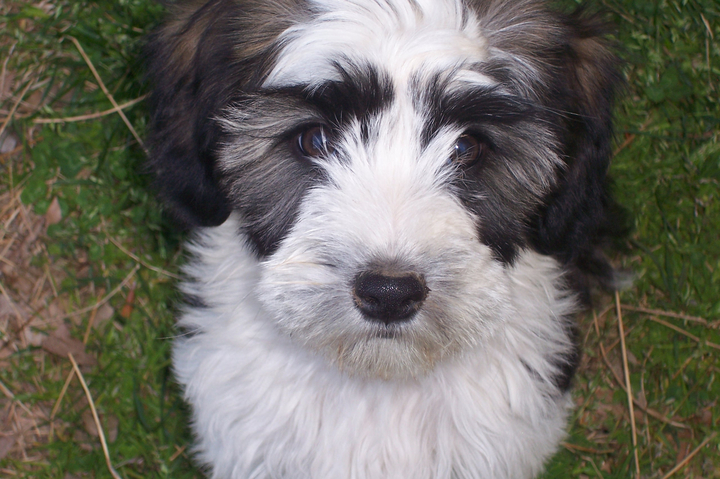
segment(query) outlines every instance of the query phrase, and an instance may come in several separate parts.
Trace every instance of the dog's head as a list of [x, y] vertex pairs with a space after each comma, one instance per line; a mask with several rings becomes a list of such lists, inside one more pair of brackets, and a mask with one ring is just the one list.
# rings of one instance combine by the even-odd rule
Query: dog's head
[[157, 32], [150, 43], [153, 102], [152, 162], [162, 196], [179, 219], [191, 225], [218, 226], [234, 211], [241, 220], [241, 236], [262, 261], [258, 295], [284, 332], [354, 372], [385, 376], [420, 374], [439, 359], [482, 341], [513, 311], [507, 273], [526, 249], [553, 256], [569, 268], [597, 267], [594, 249], [608, 220], [606, 174], [610, 154], [612, 98], [618, 80], [614, 56], [609, 52], [598, 21], [581, 13], [555, 14], [538, 1], [476, 0], [213, 0], [176, 7], [173, 19]]

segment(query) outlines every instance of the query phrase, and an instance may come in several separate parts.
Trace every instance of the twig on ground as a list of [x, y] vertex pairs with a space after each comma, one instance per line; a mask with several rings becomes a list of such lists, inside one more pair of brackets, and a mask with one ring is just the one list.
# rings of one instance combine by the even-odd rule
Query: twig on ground
[[[88, 114], [76, 116], [59, 118], [38, 118], [33, 120], [33, 123], [40, 124], [51, 124], [75, 122], [83, 121], [100, 118], [117, 112], [117, 108], [112, 108], [104, 111]], [[122, 104], [117, 107], [121, 110], [126, 109], [146, 99], [149, 94], [145, 94], [135, 99]]]
[[[22, 192], [18, 191], [19, 192], [13, 194], [7, 205], [0, 212], [0, 218], [4, 216], [6, 212], [12, 208], [19, 200]], [[4, 229], [7, 230], [9, 226], [12, 222], [17, 214], [19, 214], [19, 207], [13, 213], [9, 219], [5, 221]]]
[[[2, 68], [0, 72], [0, 96], [5, 90], [5, 86], [7, 71], [7, 66], [9, 61], [12, 56], [14, 51], [17, 44], [16, 40], [9, 49], [6, 56], [5, 60], [3, 62]], [[4, 100], [1, 96], [0, 100]]]
[[705, 319], [701, 317], [692, 316], [678, 313], [654, 309], [632, 306], [624, 304], [621, 304], [621, 307], [626, 310], [661, 316], [671, 317], [690, 321], [697, 322], [704, 325], [709, 325], [709, 322]]
[[674, 373], [670, 380], [673, 381], [678, 377], [692, 360], [695, 359], [692, 355], [689, 355], [685, 360], [678, 370]]
[[600, 450], [588, 447], [578, 445], [562, 441], [561, 444], [564, 447], [572, 451], [577, 451], [595, 454], [597, 455], [608, 454], [615, 452], [610, 449]]
[[[636, 134], [633, 133], [628, 135], [624, 141], [613, 151], [613, 156], [615, 156], [632, 143], [636, 139]], [[645, 122], [640, 126], [638, 131], [640, 132], [644, 131], [647, 127], [652, 121], [652, 117], [649, 115]]]
[[0, 127], [0, 136], [3, 134], [7, 126], [11, 120], [14, 115], [17, 108], [22, 101], [25, 95], [30, 88], [33, 84], [35, 80], [28, 80], [27, 84], [13, 105], [10, 111]]
[[[633, 403], [642, 411], [648, 415], [660, 421], [678, 428], [691, 430], [692, 428], [682, 423], [669, 419], [657, 411], [642, 405], [638, 400], [633, 397]], [[623, 380], [619, 376], [611, 364], [607, 356], [606, 351], [602, 343], [599, 344], [603, 360], [607, 367], [611, 372], [617, 384], [627, 393], [627, 390]]]
[[637, 437], [636, 423], [633, 403], [635, 399], [632, 391], [625, 340], [625, 335], [619, 293], [617, 290], [615, 296], [616, 311], [618, 320], [623, 365], [630, 418], [633, 448], [636, 471], [636, 478], [639, 479], [641, 474], [639, 461]]
[[686, 466], [689, 461], [696, 455], [698, 454], [700, 450], [704, 447], [717, 435], [717, 431], [711, 434], [696, 448], [691, 452], [679, 463], [671, 470], [667, 474], [662, 477], [662, 479], [667, 479]]
[[653, 321], [657, 323], [665, 326], [699, 343], [715, 349], [720, 350], [720, 345], [711, 342], [700, 338], [690, 333], [679, 327], [658, 318], [656, 318], [651, 315], [647, 317]]
[[148, 152], [142, 140], [114, 98], [105, 85], [90, 59], [87, 55], [79, 42], [76, 38], [69, 36], [68, 38], [73, 42], [93, 74], [100, 87], [113, 106], [115, 111], [119, 114], [126, 125], [147, 156]]
[[21, 144], [17, 146], [12, 150], [8, 152], [0, 154], [0, 161], [4, 161], [4, 160], [13, 156], [18, 153], [24, 149], [24, 146]]
[[[44, 264], [44, 268], [48, 277], [49, 283], [54, 297], [57, 298], [58, 296], [58, 291], [56, 285], [56, 281], [48, 264]], [[46, 255], [48, 255], [47, 250], [48, 249], [44, 248], [43, 249]]]
[[[641, 404], [638, 400], [633, 397], [633, 401], [635, 405], [646, 414], [664, 423], [669, 424], [675, 427], [685, 429], [691, 429], [689, 426], [669, 419], [657, 411]], [[607, 356], [607, 352], [601, 341], [599, 345], [603, 361], [608, 369], [610, 370], [617, 384], [627, 393], [622, 380], [612, 366]], [[597, 315], [594, 316], [595, 327], [598, 333], [598, 338], [601, 339], [599, 329], [597, 322]]]
[[83, 344], [87, 344], [91, 330], [95, 320], [99, 307], [100, 306], [96, 306], [96, 307], [92, 309], [91, 313], [83, 338]]
[[187, 446], [185, 444], [181, 447], [177, 447], [177, 444], [176, 447], [176, 452], [169, 458], [169, 462], [172, 462], [178, 458], [185, 451]]
[[68, 375], [59, 395], [51, 411], [49, 422], [50, 424], [50, 430], [49, 437], [52, 438], [54, 433], [54, 421], [55, 417], [70, 384], [75, 373], [74, 367]]
[[14, 393], [7, 388], [1, 380], [0, 382], [0, 391], [9, 399], [14, 399], [15, 397]]
[[[620, 344], [620, 338], [619, 338], [615, 340], [606, 348], [606, 353], [610, 353], [614, 348]], [[626, 337], [638, 326], [634, 326], [630, 328], [625, 330], [625, 337]]]
[[72, 317], [86, 313], [100, 306], [108, 301], [122, 289], [131, 279], [138, 270], [140, 268], [140, 264], [136, 264], [134, 268], [131, 271], [123, 280], [120, 284], [98, 302], [94, 304], [84, 308], [63, 315], [58, 319], [64, 319]]
[[71, 369], [67, 377], [63, 387], [55, 403], [51, 412], [50, 418], [51, 424], [57, 412], [70, 384], [75, 373], [74, 369]]
[[[598, 319], [602, 317], [610, 311], [615, 305], [611, 304], [608, 306], [598, 314], [595, 309], [592, 310], [593, 318], [594, 330], [599, 338], [600, 336], [599, 324]], [[583, 345], [586, 345], [592, 330], [591, 328], [588, 328], [588, 331], [584, 339]]]
[[17, 308], [14, 302], [9, 295], [3, 286], [1, 282], [0, 285], [0, 292], [5, 298], [7, 302], [11, 307], [19, 323], [23, 323], [23, 318], [21, 313], [20, 312]]
[[76, 375], [80, 381], [83, 388], [93, 416], [106, 460], [106, 464], [109, 471], [114, 478], [115, 479], [121, 479], [120, 476], [113, 467], [110, 459], [109, 452], [102, 427], [91, 394], [82, 374], [72, 354], [73, 353], [68, 353], [68, 357], [71, 362]]
[[115, 245], [119, 249], [124, 253], [143, 266], [149, 269], [158, 273], [179, 280], [183, 278], [179, 275], [175, 274], [156, 266], [154, 266], [144, 261], [136, 255], [131, 252], [122, 246], [119, 242], [109, 235], [107, 231], [105, 230], [106, 235], [109, 241]]
[[7, 398], [13, 401], [19, 405], [25, 412], [32, 416], [33, 415], [31, 411], [22, 401], [18, 400], [13, 392], [5, 386], [5, 384], [0, 380], [0, 389]]

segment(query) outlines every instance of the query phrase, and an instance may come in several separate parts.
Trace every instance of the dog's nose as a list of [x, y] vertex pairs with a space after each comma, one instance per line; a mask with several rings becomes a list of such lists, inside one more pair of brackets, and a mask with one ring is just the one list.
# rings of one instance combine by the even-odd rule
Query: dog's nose
[[408, 320], [417, 312], [429, 292], [424, 280], [420, 275], [415, 274], [389, 275], [373, 272], [363, 272], [356, 277], [353, 292], [354, 299], [357, 306], [367, 319], [380, 321], [386, 324]]

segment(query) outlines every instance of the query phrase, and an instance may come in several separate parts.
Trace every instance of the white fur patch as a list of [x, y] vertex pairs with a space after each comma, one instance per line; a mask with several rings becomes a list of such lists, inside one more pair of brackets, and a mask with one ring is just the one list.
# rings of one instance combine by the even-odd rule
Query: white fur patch
[[[569, 403], [568, 396], [558, 392], [551, 379], [557, 370], [551, 359], [569, 352], [572, 346], [559, 318], [572, 313], [575, 301], [559, 285], [563, 279], [554, 261], [531, 252], [523, 253], [514, 267], [506, 270], [488, 260], [464, 269], [490, 291], [467, 300], [467, 315], [457, 310], [453, 319], [469, 331], [493, 323], [502, 325], [464, 345], [460, 353], [438, 362], [433, 369], [411, 377], [388, 380], [343, 372], [322, 353], [298, 343], [283, 322], [297, 320], [272, 313], [263, 303], [281, 300], [266, 290], [280, 287], [280, 283], [267, 284], [267, 277], [284, 278], [276, 269], [291, 268], [286, 279], [305, 287], [312, 282], [325, 287], [335, 273], [302, 256], [258, 263], [240, 242], [236, 217], [220, 227], [204, 230], [190, 249], [198, 259], [187, 267], [187, 274], [196, 280], [186, 283], [184, 291], [202, 297], [208, 307], [186, 310], [180, 324], [197, 334], [177, 340], [173, 356], [176, 374], [185, 387], [187, 399], [194, 405], [194, 427], [198, 437], [199, 458], [213, 466], [213, 478], [308, 478], [319, 479], [436, 478], [528, 478], [536, 475], [563, 435]], [[475, 306], [481, 312], [492, 308], [492, 319], [470, 316]], [[314, 306], [297, 297], [299, 313]], [[463, 226], [457, 226], [461, 243]], [[343, 327], [354, 328], [352, 319]], [[390, 349], [398, 348], [384, 339]]]
[[[340, 0], [313, 0], [309, 3], [317, 16], [310, 22], [297, 25], [284, 33], [282, 52], [265, 84], [269, 86], [296, 84], [317, 84], [323, 81], [339, 79], [335, 63], [344, 60], [368, 62], [392, 72], [398, 86], [405, 85], [413, 73], [423, 69], [434, 71], [448, 71], [485, 59], [487, 55], [486, 43], [473, 16], [469, 16], [462, 1], [373, 2]], [[475, 73], [473, 80], [489, 84], [491, 79]]]

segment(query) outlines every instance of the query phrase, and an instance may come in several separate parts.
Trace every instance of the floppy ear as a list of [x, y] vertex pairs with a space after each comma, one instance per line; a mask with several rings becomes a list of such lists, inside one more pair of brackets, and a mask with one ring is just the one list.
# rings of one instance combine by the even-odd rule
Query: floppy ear
[[610, 198], [607, 172], [612, 152], [612, 113], [615, 94], [622, 81], [619, 69], [619, 61], [605, 37], [605, 24], [596, 17], [587, 17], [581, 9], [566, 19], [569, 35], [563, 58], [565, 66], [559, 89], [563, 113], [567, 117], [563, 142], [566, 165], [557, 187], [547, 198], [534, 226], [534, 244], [541, 252], [554, 255], [567, 263], [577, 266], [582, 272], [610, 279], [612, 270], [602, 256], [597, 253], [597, 247], [604, 238], [624, 234], [624, 219], [612, 217], [621, 211]]
[[273, 56], [273, 45], [278, 35], [290, 24], [292, 0], [284, 2], [265, 2], [261, 0], [210, 0], [185, 2], [170, 9], [169, 20], [151, 35], [147, 46], [148, 75], [153, 91], [150, 102], [151, 114], [149, 143], [151, 151], [150, 166], [154, 173], [159, 194], [173, 215], [187, 226], [214, 226], [223, 223], [230, 214], [231, 207], [217, 180], [218, 170], [217, 148], [225, 134], [217, 121], [237, 93], [257, 88], [261, 84]]

